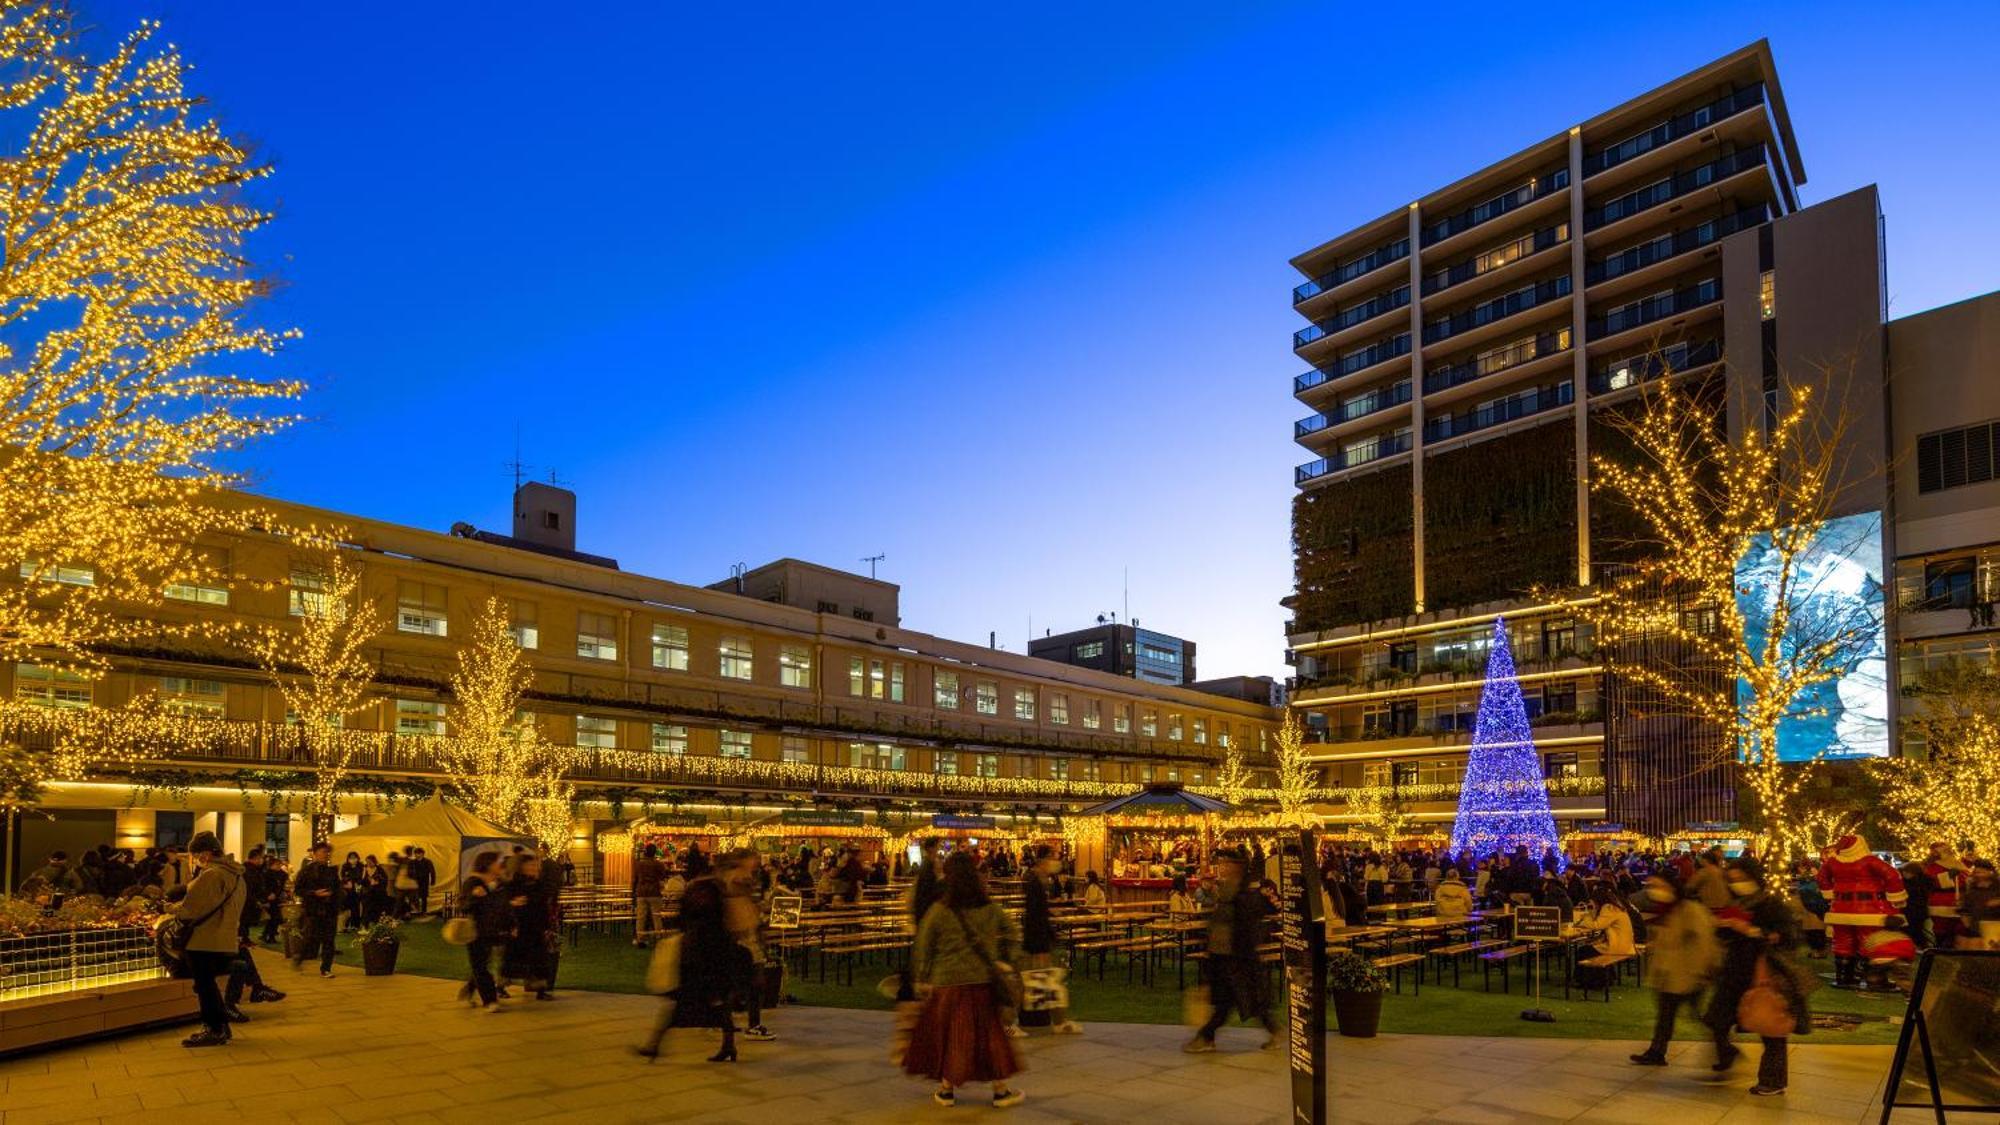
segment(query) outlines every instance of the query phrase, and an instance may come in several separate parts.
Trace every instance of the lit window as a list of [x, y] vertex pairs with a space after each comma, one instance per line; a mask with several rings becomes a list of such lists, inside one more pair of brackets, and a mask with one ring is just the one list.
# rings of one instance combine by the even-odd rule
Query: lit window
[[1155, 779], [1155, 767], [1150, 763], [1142, 766], [1140, 773], [1140, 781], [1151, 784]]
[[1035, 721], [1037, 717], [1036, 694], [1034, 688], [1017, 688], [1014, 692], [1014, 716], [1017, 720], [1031, 722]]
[[617, 722], [614, 718], [602, 716], [578, 715], [575, 721], [575, 746], [586, 749], [615, 750], [617, 746]]
[[940, 709], [957, 710], [960, 704], [960, 690], [958, 674], [954, 672], [937, 671], [934, 678], [934, 698], [935, 706]]
[[1050, 764], [1050, 774], [1052, 781], [1067, 782], [1070, 778], [1070, 761], [1066, 759], [1051, 759]]
[[802, 645], [784, 645], [780, 647], [779, 661], [781, 686], [796, 688], [810, 688], [812, 684], [811, 650]]
[[1228, 723], [1218, 723], [1216, 736], [1217, 746], [1227, 750], [1231, 744], [1231, 729]]
[[719, 642], [719, 673], [722, 677], [748, 681], [753, 678], [754, 658], [752, 643], [748, 638], [737, 636], [723, 636]]
[[784, 737], [781, 744], [781, 760], [786, 763], [799, 764], [809, 764], [811, 760], [810, 745], [807, 739], [795, 737]]
[[866, 694], [866, 665], [864, 659], [857, 657], [851, 657], [849, 661], [849, 678], [850, 696], [861, 697]]
[[394, 701], [395, 715], [395, 729], [397, 734], [441, 736], [445, 733], [445, 706], [443, 702], [398, 698]]
[[1078, 661], [1100, 658], [1104, 651], [1104, 642], [1100, 640], [1081, 643], [1073, 647], [1073, 659]]
[[653, 752], [681, 756], [687, 754], [689, 738], [687, 727], [675, 724], [650, 723], [651, 747]]
[[974, 690], [975, 709], [977, 713], [987, 715], [998, 715], [998, 692], [997, 685], [989, 681], [981, 681], [976, 684]]
[[1150, 708], [1141, 711], [1140, 733], [1143, 737], [1154, 738], [1158, 736], [1158, 719], [1157, 712]]
[[958, 752], [941, 750], [934, 753], [934, 772], [939, 775], [950, 776], [956, 776], [959, 772], [959, 756]]
[[327, 579], [324, 573], [307, 569], [293, 569], [290, 575], [289, 584], [288, 613], [292, 616], [322, 617], [330, 613], [340, 614], [342, 608], [336, 606], [327, 591]]
[[169, 599], [219, 607], [229, 606], [230, 592], [228, 588], [188, 583], [174, 583], [166, 586], [163, 592], [165, 597]]
[[1183, 716], [1179, 713], [1169, 713], [1167, 733], [1168, 738], [1173, 741], [1181, 741], [1183, 737]]
[[447, 635], [447, 612], [445, 587], [439, 585], [399, 579], [397, 629], [402, 632], [441, 637]]
[[1082, 780], [1094, 782], [1100, 781], [1101, 764], [1095, 759], [1083, 761], [1082, 766]]
[[62, 709], [89, 708], [92, 704], [92, 685], [88, 679], [76, 672], [29, 663], [16, 664], [15, 698], [41, 706]]
[[1760, 319], [1771, 320], [1775, 318], [1775, 294], [1774, 271], [1766, 270], [1760, 275], [1759, 296]]
[[752, 758], [753, 739], [750, 732], [722, 730], [719, 736], [719, 757], [747, 760]]
[[1198, 717], [1193, 720], [1193, 742], [1198, 745], [1206, 745], [1208, 741], [1208, 734], [1207, 719]]
[[1049, 697], [1049, 720], [1052, 724], [1066, 725], [1070, 722], [1068, 696], [1063, 693], [1052, 693]]
[[609, 615], [586, 612], [578, 612], [577, 655], [582, 658], [616, 662], [619, 655], [618, 630], [616, 619]]
[[686, 627], [667, 624], [653, 624], [651, 638], [653, 668], [686, 672], [689, 665], [689, 637]]
[[1089, 730], [1096, 730], [1102, 727], [1102, 702], [1095, 699], [1086, 699], [1083, 704], [1082, 726]]
[[1114, 733], [1127, 734], [1131, 732], [1132, 722], [1131, 724], [1132, 709], [1130, 704], [1117, 704], [1114, 713]]
[[19, 574], [24, 579], [82, 586], [95, 586], [95, 576], [93, 568], [83, 566], [51, 564], [30, 560], [20, 563]]
[[[297, 711], [288, 707], [285, 713], [284, 722], [286, 726], [298, 726], [302, 721]], [[322, 717], [330, 726], [336, 729], [345, 729], [345, 717], [340, 714]]]
[[905, 665], [901, 662], [891, 662], [890, 669], [889, 698], [891, 702], [901, 703], [905, 701]]
[[979, 754], [975, 756], [975, 776], [983, 778], [997, 778], [999, 774], [999, 754]]
[[885, 699], [886, 689], [886, 672], [885, 663], [880, 660], [869, 660], [868, 665], [868, 694], [871, 699]]
[[222, 683], [213, 680], [169, 676], [160, 678], [160, 695], [162, 704], [169, 713], [188, 716], [221, 718], [224, 713], [225, 688]]
[[524, 650], [537, 650], [539, 645], [538, 613], [536, 603], [530, 600], [513, 599], [511, 604], [510, 631], [517, 645]]
[[849, 743], [850, 763], [854, 768], [902, 771], [905, 767], [905, 748], [886, 743], [856, 743]]

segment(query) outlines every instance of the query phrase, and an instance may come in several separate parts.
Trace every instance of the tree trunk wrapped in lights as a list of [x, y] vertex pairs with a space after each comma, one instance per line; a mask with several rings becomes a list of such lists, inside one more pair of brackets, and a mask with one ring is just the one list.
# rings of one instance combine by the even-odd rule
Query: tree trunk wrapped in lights
[[[1631, 562], [1601, 583], [1601, 599], [1578, 606], [1580, 615], [1595, 625], [1611, 673], [1645, 690], [1668, 713], [1687, 716], [1727, 733], [1716, 753], [1735, 754], [1761, 820], [1765, 853], [1781, 861], [1806, 849], [1803, 794], [1824, 748], [1793, 763], [1782, 760], [1778, 739], [1781, 723], [1825, 713], [1817, 689], [1852, 672], [1880, 643], [1882, 625], [1879, 581], [1872, 598], [1838, 587], [1849, 576], [1825, 561], [1840, 558], [1835, 519], [1843, 483], [1848, 478], [1845, 411], [1815, 406], [1813, 387], [1782, 381], [1775, 417], [1747, 421], [1733, 440], [1722, 431], [1719, 408], [1663, 379], [1637, 416], [1616, 423], [1630, 457], [1593, 459], [1592, 490], [1626, 509], [1638, 531]], [[1661, 640], [1690, 658], [1673, 661], [1636, 660], [1620, 655]]]
[[153, 613], [170, 585], [223, 585], [226, 578], [199, 543], [206, 533], [270, 526], [247, 504], [210, 502], [238, 480], [216, 458], [289, 423], [290, 416], [262, 413], [267, 404], [297, 396], [299, 384], [229, 370], [234, 362], [275, 352], [292, 333], [254, 326], [246, 313], [270, 288], [249, 266], [243, 242], [271, 216], [244, 201], [244, 188], [269, 173], [242, 143], [227, 137], [183, 88], [184, 66], [175, 48], [154, 43], [156, 24], [142, 24], [100, 62], [87, 61], [64, 3], [0, 0], [0, 122], [10, 123], [0, 175], [0, 478], [0, 662], [35, 661], [95, 674], [104, 667], [99, 648], [198, 626], [176, 626]]
[[[583, 758], [579, 749], [545, 741], [531, 716], [520, 711], [520, 700], [533, 675], [513, 632], [507, 608], [496, 598], [489, 598], [474, 622], [466, 644], [460, 649], [458, 670], [451, 678], [450, 736], [438, 741], [437, 749], [452, 791], [476, 814], [490, 822], [514, 828], [532, 829], [545, 839], [552, 830], [563, 840], [568, 834], [568, 810], [574, 796], [568, 779]], [[554, 830], [555, 805], [561, 805], [562, 827]]]

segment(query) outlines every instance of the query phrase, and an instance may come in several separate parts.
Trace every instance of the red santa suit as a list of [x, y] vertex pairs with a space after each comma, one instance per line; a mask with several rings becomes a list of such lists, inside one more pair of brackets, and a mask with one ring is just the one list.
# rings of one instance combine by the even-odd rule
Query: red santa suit
[[1940, 845], [1932, 847], [1930, 859], [1922, 865], [1922, 869], [1933, 882], [1934, 888], [1929, 895], [1928, 910], [1934, 942], [1940, 948], [1953, 949], [1960, 925], [1958, 907], [1958, 881], [1962, 872], [1955, 855]]
[[1902, 879], [1894, 867], [1871, 853], [1864, 839], [1852, 833], [1839, 839], [1824, 859], [1818, 880], [1831, 900], [1825, 919], [1831, 933], [1832, 950], [1836, 958], [1859, 958], [1863, 953], [1863, 943], [1869, 934], [1880, 929], [1890, 915], [1901, 914], [1908, 897]]

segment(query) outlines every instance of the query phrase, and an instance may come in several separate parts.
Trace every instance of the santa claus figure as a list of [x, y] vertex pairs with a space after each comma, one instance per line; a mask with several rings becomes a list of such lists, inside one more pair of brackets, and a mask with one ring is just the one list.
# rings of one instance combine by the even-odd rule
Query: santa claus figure
[[1957, 854], [1941, 841], [1931, 843], [1929, 858], [1922, 865], [1922, 869], [1932, 882], [1933, 888], [1929, 895], [1928, 910], [1934, 943], [1938, 948], [1953, 949], [1960, 929], [1958, 908], [1959, 883], [1964, 874], [1964, 868]]
[[1839, 839], [1823, 860], [1819, 881], [1830, 899], [1830, 908], [1825, 917], [1830, 932], [1838, 987], [1860, 987], [1868, 939], [1883, 928], [1889, 916], [1900, 915], [1908, 898], [1902, 878], [1893, 866], [1874, 855], [1863, 838], [1851, 833]]

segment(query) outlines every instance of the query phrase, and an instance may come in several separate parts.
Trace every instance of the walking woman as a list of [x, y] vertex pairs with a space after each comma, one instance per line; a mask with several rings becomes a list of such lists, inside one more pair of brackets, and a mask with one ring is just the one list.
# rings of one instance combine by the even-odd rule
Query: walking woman
[[350, 850], [338, 871], [341, 897], [341, 908], [347, 912], [346, 930], [354, 931], [361, 927], [361, 885], [364, 869], [359, 853]]
[[506, 898], [500, 891], [499, 853], [489, 851], [476, 854], [471, 871], [459, 891], [459, 911], [474, 922], [475, 938], [468, 946], [471, 980], [460, 992], [460, 998], [471, 1000], [476, 992], [476, 1003], [489, 1013], [500, 1011], [497, 988], [491, 965], [492, 950], [504, 944], [512, 932], [513, 914]]
[[551, 916], [542, 889], [543, 859], [529, 854], [520, 859], [513, 878], [499, 893], [506, 900], [512, 927], [502, 958], [501, 978], [510, 981], [520, 981], [541, 1000], [553, 999], [548, 990], [549, 976], [548, 964], [551, 936]]
[[1656, 1016], [1652, 1039], [1646, 1050], [1630, 1056], [1633, 1064], [1664, 1067], [1678, 1012], [1684, 1007], [1694, 1012], [1698, 996], [1718, 967], [1722, 952], [1715, 931], [1715, 919], [1697, 899], [1685, 896], [1675, 869], [1666, 865], [1649, 880], [1640, 898], [1648, 941], [1644, 983], [1656, 993]]
[[631, 1049], [643, 1058], [656, 1059], [666, 1031], [671, 1027], [713, 1027], [722, 1030], [722, 1047], [708, 1062], [737, 1062], [732, 1003], [749, 974], [752, 956], [730, 931], [726, 890], [720, 877], [709, 875], [693, 880], [682, 899], [679, 984], [645, 1046]]
[[382, 866], [374, 855], [369, 855], [365, 860], [359, 884], [363, 920], [367, 925], [376, 922], [388, 912], [390, 883], [387, 869]]
[[1809, 1027], [1809, 1016], [1798, 972], [1790, 959], [1799, 937], [1789, 908], [1764, 887], [1761, 865], [1755, 857], [1746, 855], [1729, 859], [1723, 872], [1732, 902], [1716, 914], [1725, 941], [1722, 965], [1705, 1018], [1714, 1038], [1718, 1058], [1713, 1067], [1719, 1081], [1731, 1068], [1742, 1051], [1729, 1042], [1732, 1029], [1745, 1017], [1744, 994], [1767, 984], [1778, 992], [1789, 1019], [1770, 1026], [1754, 1025], [1747, 1029], [1759, 1034], [1763, 1047], [1756, 1085], [1749, 1091], [1756, 1096], [1783, 1095], [1787, 1085], [1788, 1034], [1804, 1033]]
[[932, 1100], [945, 1107], [956, 1105], [955, 1088], [973, 1082], [991, 1082], [994, 1106], [999, 1109], [1020, 1103], [1026, 1095], [1006, 1082], [1021, 1069], [992, 980], [995, 965], [1015, 958], [1020, 936], [1007, 912], [991, 901], [970, 853], [953, 852], [943, 866], [944, 897], [925, 912], [917, 933], [913, 954], [918, 992], [926, 994], [903, 1062], [906, 1073], [939, 1081]]

